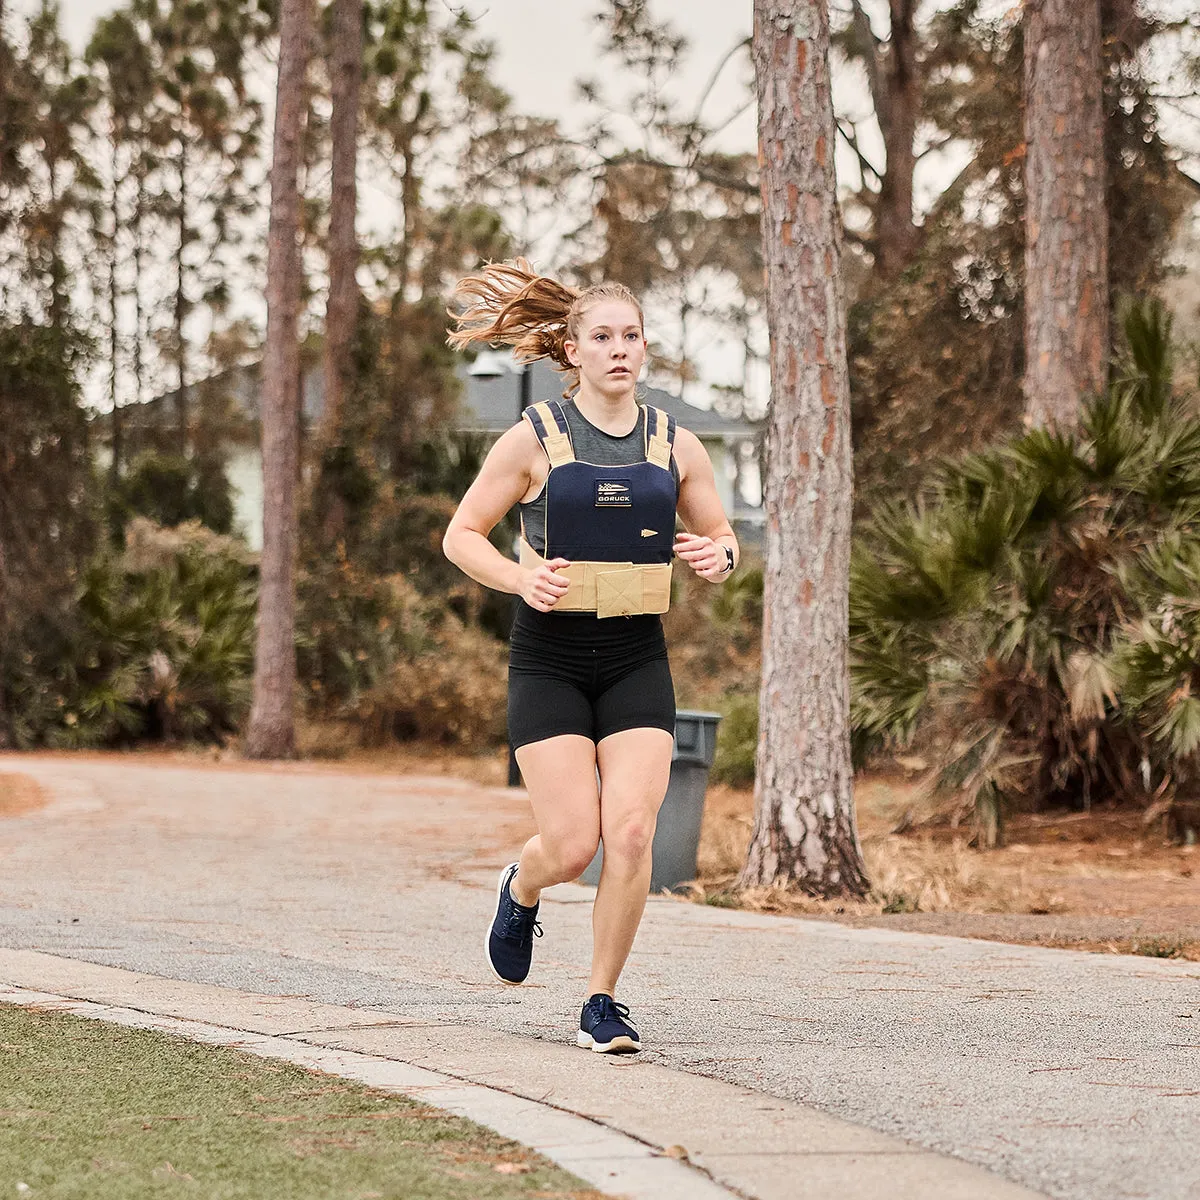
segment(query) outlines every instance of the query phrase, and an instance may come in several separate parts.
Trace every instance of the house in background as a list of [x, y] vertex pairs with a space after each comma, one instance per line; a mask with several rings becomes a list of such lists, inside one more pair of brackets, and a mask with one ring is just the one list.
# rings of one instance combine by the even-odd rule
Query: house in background
[[[639, 398], [645, 403], [666, 410], [703, 442], [713, 462], [718, 491], [740, 539], [747, 544], [761, 545], [764, 521], [757, 454], [763, 423], [727, 418], [714, 411], [700, 409], [662, 390], [639, 385]], [[228, 371], [198, 383], [190, 389], [192, 406], [202, 403], [205, 392], [218, 398], [231, 417], [220, 425], [229, 431], [223, 447], [226, 473], [233, 493], [236, 526], [254, 550], [262, 547], [263, 486], [258, 425], [260, 393], [257, 365]], [[462, 386], [456, 430], [495, 440], [520, 418], [523, 396], [531, 402], [561, 397], [563, 377], [543, 360], [524, 369], [507, 353], [486, 351], [469, 363], [464, 359], [459, 369]], [[174, 391], [121, 411], [130, 447], [170, 444], [178, 422]], [[325, 406], [323, 372], [317, 368], [307, 371], [303, 380], [302, 423], [307, 430], [318, 426]]]

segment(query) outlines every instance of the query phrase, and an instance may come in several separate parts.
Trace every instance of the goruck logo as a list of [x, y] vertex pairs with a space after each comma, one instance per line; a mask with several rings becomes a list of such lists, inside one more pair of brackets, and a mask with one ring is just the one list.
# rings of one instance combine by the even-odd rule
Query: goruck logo
[[632, 507], [632, 499], [629, 480], [596, 480], [595, 507], [614, 508], [612, 507], [628, 508]]

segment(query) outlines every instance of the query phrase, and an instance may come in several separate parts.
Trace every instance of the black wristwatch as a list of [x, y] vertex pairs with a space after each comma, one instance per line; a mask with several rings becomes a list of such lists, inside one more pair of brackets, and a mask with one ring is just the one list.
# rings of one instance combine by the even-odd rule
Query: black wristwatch
[[719, 574], [727, 574], [733, 570], [735, 563], [734, 553], [730, 547], [722, 543], [718, 543], [725, 552], [726, 558], [726, 566]]

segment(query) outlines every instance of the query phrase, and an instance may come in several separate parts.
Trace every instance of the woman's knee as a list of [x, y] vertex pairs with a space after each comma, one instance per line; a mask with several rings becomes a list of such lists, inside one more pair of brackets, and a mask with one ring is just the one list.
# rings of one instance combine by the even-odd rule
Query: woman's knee
[[578, 878], [592, 861], [599, 844], [599, 830], [576, 832], [555, 838], [542, 834], [541, 838], [543, 851], [556, 869], [556, 873], [565, 881]]
[[639, 865], [650, 855], [656, 824], [655, 815], [638, 814], [617, 821], [611, 829], [606, 830], [604, 837], [605, 857], [617, 862]]

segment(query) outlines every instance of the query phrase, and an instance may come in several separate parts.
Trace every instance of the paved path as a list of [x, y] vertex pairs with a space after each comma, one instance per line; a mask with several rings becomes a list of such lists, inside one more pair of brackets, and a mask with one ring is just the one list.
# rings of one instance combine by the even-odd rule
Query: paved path
[[[0, 944], [181, 980], [380, 1011], [533, 1040], [531, 1064], [572, 1038], [589, 951], [589, 891], [566, 885], [547, 897], [532, 985], [500, 990], [479, 958], [496, 872], [529, 830], [522, 794], [435, 779], [358, 775], [314, 767], [237, 769], [141, 765], [138, 761], [2, 756], [0, 769], [28, 773], [51, 789], [56, 801], [41, 812], [0, 822]], [[1200, 1123], [1200, 969], [1194, 964], [1045, 950], [738, 913], [664, 899], [652, 901], [629, 967], [625, 992], [650, 1048], [639, 1063], [739, 1085], [967, 1160], [1042, 1193], [1081, 1200], [1135, 1197], [1169, 1200], [1200, 1197], [1200, 1160], [1188, 1148]]]

